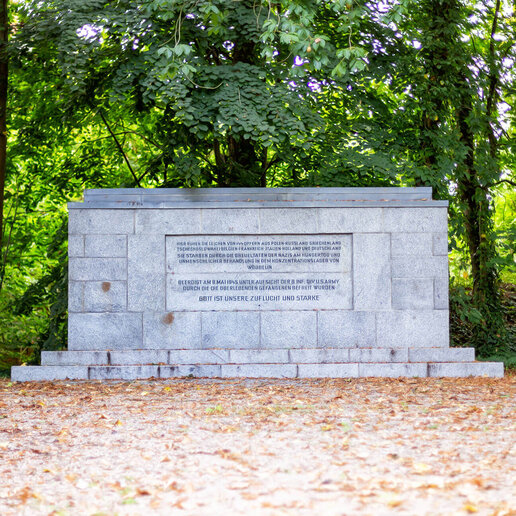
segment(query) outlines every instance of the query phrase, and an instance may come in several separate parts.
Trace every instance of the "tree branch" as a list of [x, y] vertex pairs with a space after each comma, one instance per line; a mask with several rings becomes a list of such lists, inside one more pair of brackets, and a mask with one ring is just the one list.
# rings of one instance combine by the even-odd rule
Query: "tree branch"
[[491, 188], [498, 185], [502, 183], [506, 183], [516, 187], [516, 181], [508, 180], [510, 179], [502, 179], [498, 181], [484, 186], [483, 188], [486, 189]]
[[99, 110], [99, 114], [107, 129], [114, 140], [128, 167], [138, 187], [141, 188], [141, 184], [132, 167], [129, 161], [127, 156], [124, 151], [114, 132], [113, 132], [102, 111], [103, 110]]

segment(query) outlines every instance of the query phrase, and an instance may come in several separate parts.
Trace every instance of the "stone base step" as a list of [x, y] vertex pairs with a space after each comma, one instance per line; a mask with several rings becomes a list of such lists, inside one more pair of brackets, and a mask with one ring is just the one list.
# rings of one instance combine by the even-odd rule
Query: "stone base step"
[[279, 349], [236, 349], [226, 350], [220, 349], [174, 350], [156, 349], [113, 351], [104, 350], [94, 351], [43, 351], [41, 357], [42, 366], [135, 365], [172, 365], [211, 364], [216, 365], [231, 364], [307, 364], [346, 363], [372, 363], [465, 362], [473, 362], [475, 358], [474, 348], [419, 348], [415, 349], [399, 348], [329, 348]]
[[11, 377], [13, 381], [88, 380], [130, 380], [152, 378], [200, 377], [219, 378], [247, 377], [252, 378], [318, 378], [399, 377], [461, 377], [476, 376], [503, 377], [504, 367], [502, 362], [446, 362], [436, 363], [430, 362], [396, 363], [392, 362], [342, 363], [269, 363], [213, 364], [155, 365], [61, 365], [21, 366], [11, 367]]

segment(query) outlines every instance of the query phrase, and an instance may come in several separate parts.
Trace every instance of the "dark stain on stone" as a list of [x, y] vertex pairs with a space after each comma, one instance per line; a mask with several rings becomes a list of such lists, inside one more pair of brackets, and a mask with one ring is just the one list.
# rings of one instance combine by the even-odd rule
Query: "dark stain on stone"
[[110, 282], [102, 282], [102, 283], [101, 287], [103, 292], [108, 292], [110, 290], [111, 284]]
[[167, 313], [163, 318], [163, 323], [169, 325], [173, 323], [174, 319], [174, 314], [170, 312], [171, 313]]

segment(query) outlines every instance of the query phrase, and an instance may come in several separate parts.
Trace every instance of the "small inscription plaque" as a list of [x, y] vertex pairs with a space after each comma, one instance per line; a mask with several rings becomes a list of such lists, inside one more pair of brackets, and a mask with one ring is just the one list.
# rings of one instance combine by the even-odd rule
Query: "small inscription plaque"
[[192, 310], [249, 310], [352, 309], [351, 257], [351, 234], [311, 235], [244, 235], [166, 236], [167, 292], [167, 310], [173, 311]]

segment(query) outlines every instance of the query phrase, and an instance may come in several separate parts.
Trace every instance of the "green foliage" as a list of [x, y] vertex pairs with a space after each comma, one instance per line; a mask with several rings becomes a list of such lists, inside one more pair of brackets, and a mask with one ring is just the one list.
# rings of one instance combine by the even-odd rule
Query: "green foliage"
[[[501, 332], [493, 338], [487, 330], [493, 325], [475, 305], [471, 287], [467, 287], [453, 280], [450, 290], [450, 307], [451, 345], [468, 347], [475, 346], [477, 353], [477, 358], [485, 360], [503, 361], [507, 367], [516, 367], [516, 288], [514, 284], [502, 284], [501, 306], [500, 313], [504, 322]], [[484, 328], [484, 335], [485, 341], [477, 342], [476, 339], [479, 334], [479, 328]]]

